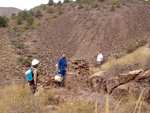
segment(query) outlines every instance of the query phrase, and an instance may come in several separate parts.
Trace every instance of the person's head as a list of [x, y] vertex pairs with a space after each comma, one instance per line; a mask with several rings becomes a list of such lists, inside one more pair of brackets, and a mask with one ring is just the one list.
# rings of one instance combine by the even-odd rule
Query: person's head
[[37, 68], [38, 68], [39, 61], [36, 59], [35, 58], [32, 62], [32, 67]]
[[65, 59], [66, 57], [65, 53], [64, 55], [63, 53], [62, 58]]
[[98, 55], [99, 54], [102, 52], [98, 51]]

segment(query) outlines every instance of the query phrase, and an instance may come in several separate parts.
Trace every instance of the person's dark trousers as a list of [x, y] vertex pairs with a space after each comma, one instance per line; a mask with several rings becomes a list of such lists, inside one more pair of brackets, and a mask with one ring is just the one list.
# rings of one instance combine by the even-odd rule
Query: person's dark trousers
[[58, 72], [58, 74], [62, 74], [63, 79], [62, 82], [58, 82], [58, 85], [60, 88], [62, 83], [62, 86], [65, 86], [66, 72], [66, 70], [62, 70], [64, 71]]
[[34, 80], [30, 81], [28, 81], [30, 86], [31, 92], [34, 94], [36, 90], [36, 85], [34, 84]]

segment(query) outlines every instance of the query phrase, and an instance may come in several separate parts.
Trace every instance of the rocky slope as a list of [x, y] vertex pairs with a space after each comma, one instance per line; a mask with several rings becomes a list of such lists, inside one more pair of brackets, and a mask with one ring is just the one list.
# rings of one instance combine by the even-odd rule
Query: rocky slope
[[20, 11], [22, 10], [16, 8], [10, 7], [0, 7], [0, 16], [5, 16], [9, 18], [11, 18], [12, 13], [15, 13], [17, 15], [19, 12]]

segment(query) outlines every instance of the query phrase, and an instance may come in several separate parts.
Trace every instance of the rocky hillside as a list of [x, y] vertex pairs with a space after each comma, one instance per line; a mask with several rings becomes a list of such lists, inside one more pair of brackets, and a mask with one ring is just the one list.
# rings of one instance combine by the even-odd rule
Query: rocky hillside
[[0, 7], [0, 16], [5, 16], [9, 18], [11, 18], [12, 13], [18, 14], [20, 10], [21, 12], [21, 10], [16, 8], [10, 7]]

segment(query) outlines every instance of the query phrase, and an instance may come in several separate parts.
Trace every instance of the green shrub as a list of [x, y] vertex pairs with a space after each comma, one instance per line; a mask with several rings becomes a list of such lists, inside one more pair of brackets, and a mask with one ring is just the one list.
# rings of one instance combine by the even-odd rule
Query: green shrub
[[53, 18], [57, 18], [59, 16], [57, 14], [53, 14], [52, 16]]
[[11, 18], [11, 20], [16, 20], [17, 19], [17, 15], [14, 13], [12, 13]]
[[5, 16], [0, 16], [0, 27], [8, 27], [9, 18], [8, 18]]
[[22, 24], [22, 18], [20, 17], [17, 18], [17, 23], [18, 25]]
[[30, 67], [31, 65], [31, 63], [26, 59], [24, 59], [21, 63], [21, 64], [27, 66], [25, 67]]
[[93, 8], [97, 8], [99, 6], [98, 3], [92, 3], [91, 7]]
[[115, 8], [113, 4], [110, 10], [111, 11], [115, 11]]
[[69, 7], [67, 11], [70, 11], [71, 9]]
[[35, 14], [35, 17], [38, 18], [43, 16], [41, 11], [42, 10], [38, 9]]
[[13, 25], [13, 29], [15, 32], [18, 28], [16, 24], [14, 27]]
[[62, 10], [59, 10], [59, 13], [60, 15], [64, 13], [63, 12]]
[[89, 9], [88, 5], [85, 9], [85, 11], [88, 11]]
[[120, 4], [118, 3], [116, 6], [116, 8], [120, 8]]
[[35, 29], [35, 24], [33, 24], [29, 27], [32, 29]]
[[39, 22], [38, 22], [37, 26], [38, 24], [38, 26], [42, 24]]
[[82, 9], [83, 7], [83, 5], [81, 4], [79, 4], [78, 9]]
[[28, 55], [29, 59], [30, 58], [34, 57], [32, 55]]
[[16, 33], [15, 36], [18, 37], [22, 35], [20, 33]]
[[61, 6], [59, 5], [57, 7], [59, 11], [61, 8]]
[[53, 5], [54, 4], [53, 0], [49, 0], [48, 5]]
[[46, 10], [46, 5], [43, 5], [43, 10]]
[[138, 47], [141, 47], [148, 43], [148, 41], [144, 39], [139, 42], [138, 43]]
[[12, 45], [16, 45], [17, 43], [17, 41], [13, 39], [12, 38], [11, 43]]
[[48, 21], [49, 17], [45, 17], [45, 20]]
[[125, 5], [125, 2], [122, 2], [122, 5]]
[[18, 58], [19, 62], [22, 62], [24, 59], [25, 58], [21, 56], [19, 57]]
[[137, 49], [138, 47], [138, 43], [134, 43], [129, 45], [128, 44], [126, 51], [128, 52], [126, 53], [131, 53]]
[[15, 52], [19, 55], [22, 55], [24, 53], [22, 51], [18, 50]]
[[27, 17], [26, 21], [27, 21], [29, 25], [32, 25], [34, 21], [34, 17], [32, 16], [28, 16], [30, 17]]
[[23, 29], [27, 29], [26, 30], [30, 28], [29, 24], [25, 24], [23, 27]]
[[60, 0], [57, 4], [57, 6], [62, 6], [62, 4]]
[[54, 12], [53, 8], [49, 6], [49, 7], [46, 8], [47, 12], [49, 13], [53, 13]]
[[16, 47], [19, 49], [23, 49], [24, 48], [24, 44], [20, 43], [21, 44], [17, 44]]

